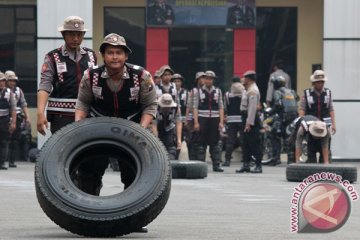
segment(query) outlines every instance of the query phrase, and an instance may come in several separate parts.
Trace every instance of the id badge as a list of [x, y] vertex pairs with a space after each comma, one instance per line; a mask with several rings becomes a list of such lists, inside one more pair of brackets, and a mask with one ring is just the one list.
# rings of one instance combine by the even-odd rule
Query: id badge
[[203, 93], [201, 93], [200, 96], [201, 99], [205, 99], [205, 94]]
[[135, 88], [130, 88], [130, 93], [132, 97], [137, 96], [139, 93], [140, 88], [138, 87], [133, 87]]
[[96, 86], [94, 86], [93, 85], [92, 90], [95, 96], [101, 96], [102, 92], [102, 87]]
[[57, 62], [56, 64], [57, 68], [57, 72], [60, 73], [68, 72], [67, 71], [67, 67], [65, 62]]

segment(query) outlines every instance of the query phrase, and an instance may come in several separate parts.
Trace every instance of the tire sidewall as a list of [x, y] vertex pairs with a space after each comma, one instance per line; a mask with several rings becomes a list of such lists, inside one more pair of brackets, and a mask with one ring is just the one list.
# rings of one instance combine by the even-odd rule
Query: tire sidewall
[[[36, 183], [46, 198], [62, 211], [70, 213], [80, 218], [88, 218], [92, 215], [113, 218], [120, 218], [138, 211], [144, 207], [144, 202], [148, 205], [155, 200], [159, 192], [163, 191], [164, 186], [164, 182], [170, 181], [168, 174], [169, 170], [169, 160], [159, 159], [160, 154], [158, 150], [159, 148], [153, 135], [138, 125], [127, 120], [108, 118], [98, 118], [96, 119], [89, 119], [69, 125], [63, 129], [59, 133], [52, 136], [53, 139], [45, 144], [37, 163]], [[101, 197], [90, 195], [78, 189], [70, 179], [69, 167], [77, 152], [87, 144], [91, 144], [91, 142], [99, 142], [99, 140], [112, 144], [118, 144], [123, 147], [136, 156], [137, 172], [136, 178], [130, 187], [120, 193], [111, 196]]]

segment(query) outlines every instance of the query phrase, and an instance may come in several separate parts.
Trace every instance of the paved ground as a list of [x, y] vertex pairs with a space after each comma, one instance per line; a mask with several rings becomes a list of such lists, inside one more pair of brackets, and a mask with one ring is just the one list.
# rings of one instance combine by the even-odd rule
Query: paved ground
[[[148, 226], [149, 230], [147, 234], [134, 233], [119, 239], [179, 239], [183, 240], [198, 239], [331, 239], [360, 239], [360, 201], [353, 202], [351, 215], [347, 223], [342, 228], [335, 232], [327, 234], [292, 234], [289, 229], [290, 223], [290, 200], [296, 183], [287, 182], [285, 178], [285, 164], [275, 167], [264, 167], [264, 173], [259, 175], [249, 174], [240, 175], [233, 173], [240, 163], [235, 163], [230, 168], [226, 168], [224, 173], [212, 173], [209, 165], [209, 176], [201, 180], [173, 180], [170, 198], [163, 212]], [[0, 172], [0, 239], [85, 239], [62, 229], [55, 224], [43, 213], [36, 199], [33, 176], [34, 164], [23, 162], [18, 164], [18, 168]], [[105, 184], [106, 190], [120, 188], [118, 177], [115, 172], [107, 171]], [[355, 188], [360, 191], [359, 184], [354, 184]], [[359, 162], [351, 165], [360, 166]]]

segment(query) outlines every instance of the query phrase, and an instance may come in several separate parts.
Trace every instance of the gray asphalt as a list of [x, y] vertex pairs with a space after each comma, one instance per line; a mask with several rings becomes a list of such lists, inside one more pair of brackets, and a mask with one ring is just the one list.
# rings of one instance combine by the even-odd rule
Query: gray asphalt
[[[264, 166], [264, 174], [235, 174], [235, 169], [239, 167], [238, 162], [227, 168], [224, 173], [212, 173], [209, 163], [209, 177], [199, 180], [192, 180], [174, 179], [169, 200], [164, 210], [148, 227], [149, 233], [133, 233], [118, 239], [257, 239], [360, 239], [360, 201], [353, 202], [351, 214], [346, 224], [336, 232], [325, 234], [304, 234], [290, 233], [290, 215], [291, 197], [295, 187], [299, 183], [287, 182], [285, 178], [285, 163], [275, 167]], [[20, 162], [18, 168], [0, 171], [0, 239], [88, 239], [73, 234], [59, 227], [44, 214], [37, 201], [34, 186], [34, 163]], [[117, 174], [110, 170], [106, 173], [104, 191], [108, 193], [121, 188]], [[359, 184], [355, 183], [354, 187], [360, 192]], [[359, 168], [360, 163], [351, 163]]]

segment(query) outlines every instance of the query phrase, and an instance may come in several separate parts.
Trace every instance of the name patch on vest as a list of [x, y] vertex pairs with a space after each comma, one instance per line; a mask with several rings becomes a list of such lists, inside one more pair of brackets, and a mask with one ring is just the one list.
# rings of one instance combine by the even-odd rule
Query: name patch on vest
[[92, 89], [94, 96], [98, 98], [101, 98], [102, 94], [102, 87], [97, 86], [93, 86]]
[[57, 71], [58, 73], [62, 73], [67, 72], [67, 67], [65, 62], [58, 62], [56, 63]]
[[134, 88], [130, 88], [131, 99], [134, 99], [138, 96], [140, 88], [138, 87], [132, 87]]

